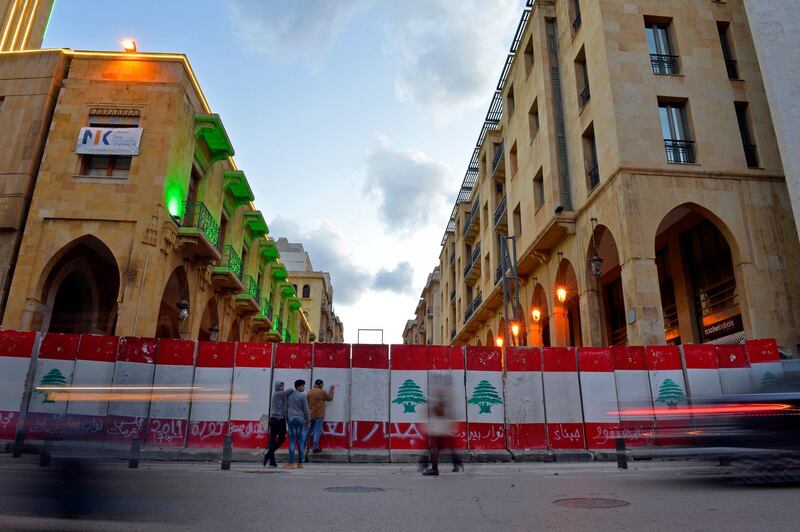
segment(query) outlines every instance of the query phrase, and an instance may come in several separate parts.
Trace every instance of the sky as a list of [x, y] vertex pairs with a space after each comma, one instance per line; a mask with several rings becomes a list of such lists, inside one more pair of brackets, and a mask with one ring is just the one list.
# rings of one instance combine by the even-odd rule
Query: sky
[[[237, 165], [244, 170], [273, 236], [304, 243], [315, 269], [331, 272], [335, 310], [344, 323], [346, 342], [357, 342], [359, 329], [382, 329], [384, 343], [401, 343], [404, 325], [413, 315], [428, 274], [437, 266], [443, 233], [520, 16], [525, 0], [138, 0], [134, 3], [99, 0], [57, 0], [43, 46], [91, 50], [118, 50], [121, 38], [135, 38], [140, 52], [186, 52], [214, 113], [219, 113], [235, 148]], [[361, 342], [377, 337], [363, 334]]]

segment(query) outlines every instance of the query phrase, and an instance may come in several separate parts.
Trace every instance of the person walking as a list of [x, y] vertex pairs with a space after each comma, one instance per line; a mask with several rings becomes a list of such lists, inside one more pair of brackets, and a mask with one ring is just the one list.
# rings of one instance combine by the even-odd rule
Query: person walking
[[463, 463], [453, 444], [453, 434], [454, 424], [449, 418], [446, 391], [440, 388], [434, 390], [431, 399], [429, 413], [428, 430], [430, 446], [431, 467], [422, 472], [423, 476], [439, 476], [439, 458], [442, 450], [450, 450], [453, 466], [453, 472], [463, 471]]
[[289, 461], [284, 467], [291, 470], [294, 466], [294, 454], [295, 446], [297, 447], [298, 457], [297, 468], [303, 468], [304, 446], [303, 438], [306, 430], [309, 426], [310, 416], [307, 398], [305, 391], [305, 380], [299, 379], [294, 382], [294, 391], [291, 395], [287, 396], [287, 413], [289, 437]]
[[317, 379], [314, 383], [314, 387], [308, 392], [307, 396], [311, 420], [309, 432], [313, 434], [313, 444], [312, 451], [314, 454], [321, 453], [322, 449], [319, 446], [325, 414], [325, 402], [333, 401], [335, 389], [335, 385], [331, 385], [327, 393], [323, 388], [323, 380]]
[[286, 397], [294, 392], [293, 388], [289, 390], [284, 390], [284, 383], [277, 380], [274, 384], [274, 391], [272, 395], [270, 408], [268, 448], [263, 458], [263, 465], [266, 466], [268, 462], [270, 467], [277, 467], [277, 463], [275, 459], [275, 451], [285, 442], [287, 429], [286, 425], [287, 421], [287, 406]]

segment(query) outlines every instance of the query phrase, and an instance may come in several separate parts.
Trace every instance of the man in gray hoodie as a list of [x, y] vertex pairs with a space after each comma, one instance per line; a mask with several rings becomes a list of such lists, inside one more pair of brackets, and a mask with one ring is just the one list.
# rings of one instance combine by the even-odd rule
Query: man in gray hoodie
[[303, 457], [304, 445], [303, 438], [305, 430], [309, 426], [310, 416], [307, 398], [305, 392], [305, 380], [299, 379], [294, 382], [294, 393], [286, 397], [289, 438], [289, 462], [283, 467], [290, 469], [294, 467], [294, 448], [296, 443], [298, 454], [298, 459], [297, 468], [303, 468]]
[[274, 392], [272, 396], [271, 401], [269, 424], [269, 432], [268, 449], [263, 458], [263, 465], [266, 466], [268, 462], [271, 467], [277, 467], [275, 456], [275, 451], [282, 445], [286, 438], [287, 408], [288, 410], [287, 397], [294, 393], [295, 389], [284, 390], [284, 384], [281, 380], [274, 383]]

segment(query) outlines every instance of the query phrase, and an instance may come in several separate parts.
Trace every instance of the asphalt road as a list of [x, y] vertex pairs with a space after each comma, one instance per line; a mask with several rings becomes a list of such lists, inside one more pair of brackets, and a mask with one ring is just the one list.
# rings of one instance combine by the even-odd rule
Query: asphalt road
[[[259, 464], [233, 464], [232, 471], [221, 471], [216, 463], [142, 463], [139, 470], [128, 470], [124, 462], [98, 464], [80, 472], [80, 484], [56, 476], [57, 467], [39, 468], [35, 456], [16, 460], [0, 454], [0, 530], [273, 530], [456, 531], [487, 530], [665, 530], [685, 532], [695, 530], [788, 530], [797, 527], [799, 487], [754, 487], [737, 485], [728, 478], [731, 469], [693, 462], [635, 462], [628, 471], [618, 471], [614, 463], [558, 464], [468, 464], [465, 473], [444, 472], [440, 478], [421, 477], [413, 465], [310, 464], [304, 470], [262, 469]], [[554, 501], [578, 498], [623, 500], [627, 505], [613, 508], [574, 508]], [[72, 518], [64, 517], [64, 509], [80, 512]]]

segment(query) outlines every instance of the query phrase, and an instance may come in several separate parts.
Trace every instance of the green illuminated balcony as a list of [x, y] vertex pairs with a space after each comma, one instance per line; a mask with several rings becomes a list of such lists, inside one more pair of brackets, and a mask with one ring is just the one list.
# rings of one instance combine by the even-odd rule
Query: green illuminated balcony
[[296, 297], [296, 293], [294, 288], [291, 284], [287, 283], [281, 283], [280, 288], [281, 294], [286, 298], [292, 298]]
[[261, 211], [256, 210], [244, 213], [244, 225], [249, 229], [253, 236], [253, 238], [260, 238], [264, 237], [268, 234], [269, 230], [261, 212]]
[[263, 260], [267, 263], [271, 263], [280, 258], [280, 255], [275, 244], [273, 240], [262, 240], [259, 245], [259, 252]]
[[183, 207], [182, 216], [173, 218], [179, 225], [178, 232], [177, 245], [187, 256], [215, 261], [220, 259], [220, 253], [217, 246], [219, 240], [220, 226], [202, 202], [196, 201], [183, 201]]
[[291, 297], [288, 301], [289, 309], [293, 311], [296, 311], [300, 309], [302, 305], [301, 304], [300, 300], [296, 297]]
[[261, 298], [259, 311], [252, 319], [252, 323], [255, 330], [259, 331], [263, 331], [271, 329], [273, 325], [273, 308], [269, 298]]
[[249, 204], [255, 198], [243, 171], [230, 171], [223, 174], [224, 181], [223, 188], [224, 192], [230, 192], [236, 207]]
[[242, 264], [241, 259], [236, 251], [229, 245], [224, 245], [221, 251], [221, 258], [218, 264], [214, 268], [212, 274], [212, 281], [216, 290], [226, 292], [240, 293], [244, 291], [244, 287], [241, 276], [242, 272]]
[[259, 297], [257, 283], [255, 279], [249, 275], [244, 275], [242, 278], [243, 291], [236, 296], [236, 303], [238, 311], [243, 314], [253, 314], [259, 312]]
[[212, 161], [218, 161], [226, 159], [235, 154], [234, 150], [226, 131], [218, 114], [195, 115], [195, 139], [204, 141], [211, 155]]
[[283, 264], [276, 264], [272, 266], [271, 274], [272, 278], [278, 281], [285, 281], [288, 277], [288, 272]]

